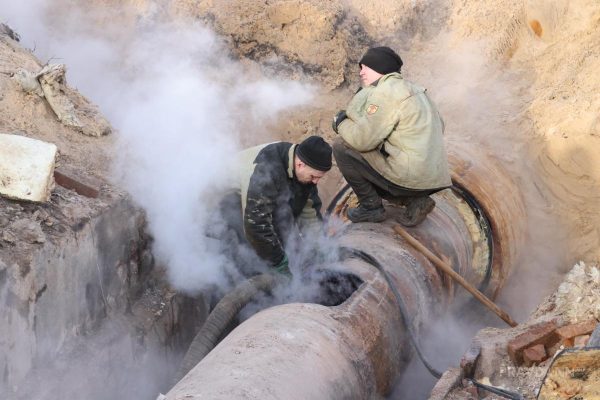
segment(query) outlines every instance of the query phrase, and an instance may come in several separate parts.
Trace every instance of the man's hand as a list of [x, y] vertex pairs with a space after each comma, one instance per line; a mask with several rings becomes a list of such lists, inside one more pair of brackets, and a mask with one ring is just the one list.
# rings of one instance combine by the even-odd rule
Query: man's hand
[[289, 262], [287, 254], [285, 254], [284, 257], [281, 262], [277, 265], [272, 268], [278, 273], [289, 277], [292, 277], [291, 270], [290, 272], [289, 266]]
[[338, 133], [338, 127], [341, 122], [348, 117], [345, 110], [341, 110], [333, 117], [332, 126], [332, 128], [337, 135]]

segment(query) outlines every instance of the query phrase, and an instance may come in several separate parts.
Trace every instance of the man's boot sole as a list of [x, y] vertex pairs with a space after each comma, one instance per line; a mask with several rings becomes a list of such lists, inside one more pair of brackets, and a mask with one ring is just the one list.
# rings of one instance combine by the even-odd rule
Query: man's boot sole
[[355, 219], [353, 219], [350, 215], [350, 213], [347, 214], [349, 220], [354, 223], [367, 222], [377, 223], [382, 222], [386, 219], [386, 215], [384, 210], [381, 214], [374, 217], [366, 217]]
[[402, 216], [398, 216], [397, 221], [404, 226], [409, 227], [413, 227], [418, 225], [422, 223], [433, 209], [435, 208], [436, 203], [432, 199], [432, 201], [428, 203], [427, 207], [421, 215], [417, 218], [413, 220], [404, 220]]

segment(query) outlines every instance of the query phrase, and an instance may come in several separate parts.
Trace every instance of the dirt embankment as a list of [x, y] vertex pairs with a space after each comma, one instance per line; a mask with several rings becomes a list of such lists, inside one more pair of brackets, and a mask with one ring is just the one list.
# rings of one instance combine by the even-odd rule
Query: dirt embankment
[[513, 7], [493, 7], [493, 2], [486, 2], [489, 7], [471, 6], [455, 19], [456, 32], [465, 38], [492, 39], [488, 49], [490, 62], [502, 63], [506, 70], [522, 75], [525, 79], [524, 85], [515, 81], [523, 98], [528, 99], [523, 105], [520, 116], [522, 131], [515, 132], [516, 140], [523, 139], [527, 143], [529, 160], [544, 184], [538, 188], [544, 200], [537, 207], [547, 207], [562, 220], [568, 230], [570, 257], [597, 260], [600, 255], [598, 224], [600, 216], [598, 197], [600, 186], [600, 159], [593, 150], [599, 145], [600, 123], [600, 101], [596, 94], [600, 86], [600, 80], [595, 72], [600, 66], [600, 8], [597, 2], [584, 0], [547, 2], [531, 0], [524, 2], [514, 2]]
[[[43, 95], [25, 92], [16, 78], [20, 71], [39, 72], [44, 66], [29, 50], [23, 48], [17, 40], [18, 36], [5, 27], [4, 34], [0, 34], [0, 132], [30, 137], [56, 144], [58, 148], [57, 166], [62, 171], [89, 182], [102, 191], [100, 198], [93, 199], [78, 195], [61, 187], [55, 187], [50, 200], [45, 204], [18, 202], [0, 198], [0, 257], [9, 266], [13, 264], [26, 265], [31, 257], [35, 248], [40, 248], [45, 241], [57, 241], [106, 207], [124, 196], [123, 192], [107, 183], [107, 173], [111, 157], [110, 148], [113, 139], [112, 135], [95, 137], [84, 134], [81, 129], [68, 126], [60, 122]], [[60, 95], [69, 100], [89, 132], [99, 126], [106, 127], [106, 122], [92, 103], [75, 90], [66, 85]]]

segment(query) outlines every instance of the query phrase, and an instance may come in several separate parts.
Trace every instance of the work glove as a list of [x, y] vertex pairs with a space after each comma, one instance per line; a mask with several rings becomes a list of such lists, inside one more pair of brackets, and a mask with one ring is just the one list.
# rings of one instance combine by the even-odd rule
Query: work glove
[[284, 257], [281, 262], [277, 265], [272, 268], [278, 273], [291, 278], [292, 276], [291, 272], [289, 268], [289, 262], [287, 254], [284, 254]]
[[332, 128], [337, 135], [338, 133], [338, 127], [341, 122], [348, 117], [345, 110], [341, 110], [333, 117], [332, 126]]

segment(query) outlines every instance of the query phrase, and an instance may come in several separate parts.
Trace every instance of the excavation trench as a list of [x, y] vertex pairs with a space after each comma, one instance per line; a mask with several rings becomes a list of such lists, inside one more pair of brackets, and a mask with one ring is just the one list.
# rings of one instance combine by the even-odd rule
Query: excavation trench
[[[348, 224], [334, 232], [339, 246], [364, 257], [342, 257], [319, 267], [357, 278], [360, 283], [347, 299], [335, 305], [304, 303], [285, 304], [268, 308], [246, 320], [229, 334], [168, 392], [167, 399], [195, 398], [328, 399], [371, 398], [388, 395], [415, 351], [409, 340], [409, 328], [417, 337], [451, 307], [467, 307], [471, 297], [449, 278], [440, 272], [420, 253], [394, 233], [396, 207], [389, 203], [387, 220], [380, 224]], [[471, 284], [493, 298], [497, 296], [510, 272], [522, 240], [524, 210], [520, 194], [499, 164], [483, 155], [457, 149], [452, 155], [454, 188], [435, 194], [436, 208], [423, 224], [409, 231]], [[329, 209], [332, 218], [344, 216], [345, 210], [357, 201], [348, 188], [344, 188], [335, 197]], [[404, 303], [401, 308], [386, 278], [379, 269], [383, 269]]]
[[[168, 399], [195, 398], [328, 399], [371, 398], [388, 395], [415, 353], [406, 329], [408, 323], [418, 337], [449, 308], [468, 304], [470, 296], [394, 232], [396, 206], [388, 204], [388, 219], [382, 224], [341, 224], [346, 210], [356, 201], [350, 190], [342, 187], [329, 206], [331, 236], [335, 239], [337, 254], [311, 266], [318, 289], [309, 299], [264, 308], [233, 328], [230, 323], [212, 351], [187, 361], [189, 365], [182, 370], [180, 360], [208, 316], [208, 303], [201, 295], [191, 298], [169, 291], [154, 264], [142, 214], [126, 200], [112, 206], [94, 218], [82, 222], [72, 236], [59, 243], [46, 243], [29, 262], [29, 273], [20, 279], [12, 266], [1, 266], [3, 328], [8, 339], [2, 342], [2, 383], [11, 399], [35, 398], [40, 399], [64, 397], [152, 399], [162, 391]], [[423, 224], [408, 231], [468, 281], [494, 299], [510, 272], [522, 240], [524, 211], [519, 192], [499, 164], [485, 156], [457, 149], [451, 158], [455, 188], [435, 194], [436, 208]], [[384, 270], [403, 299], [405, 319], [387, 281], [375, 264]]]

